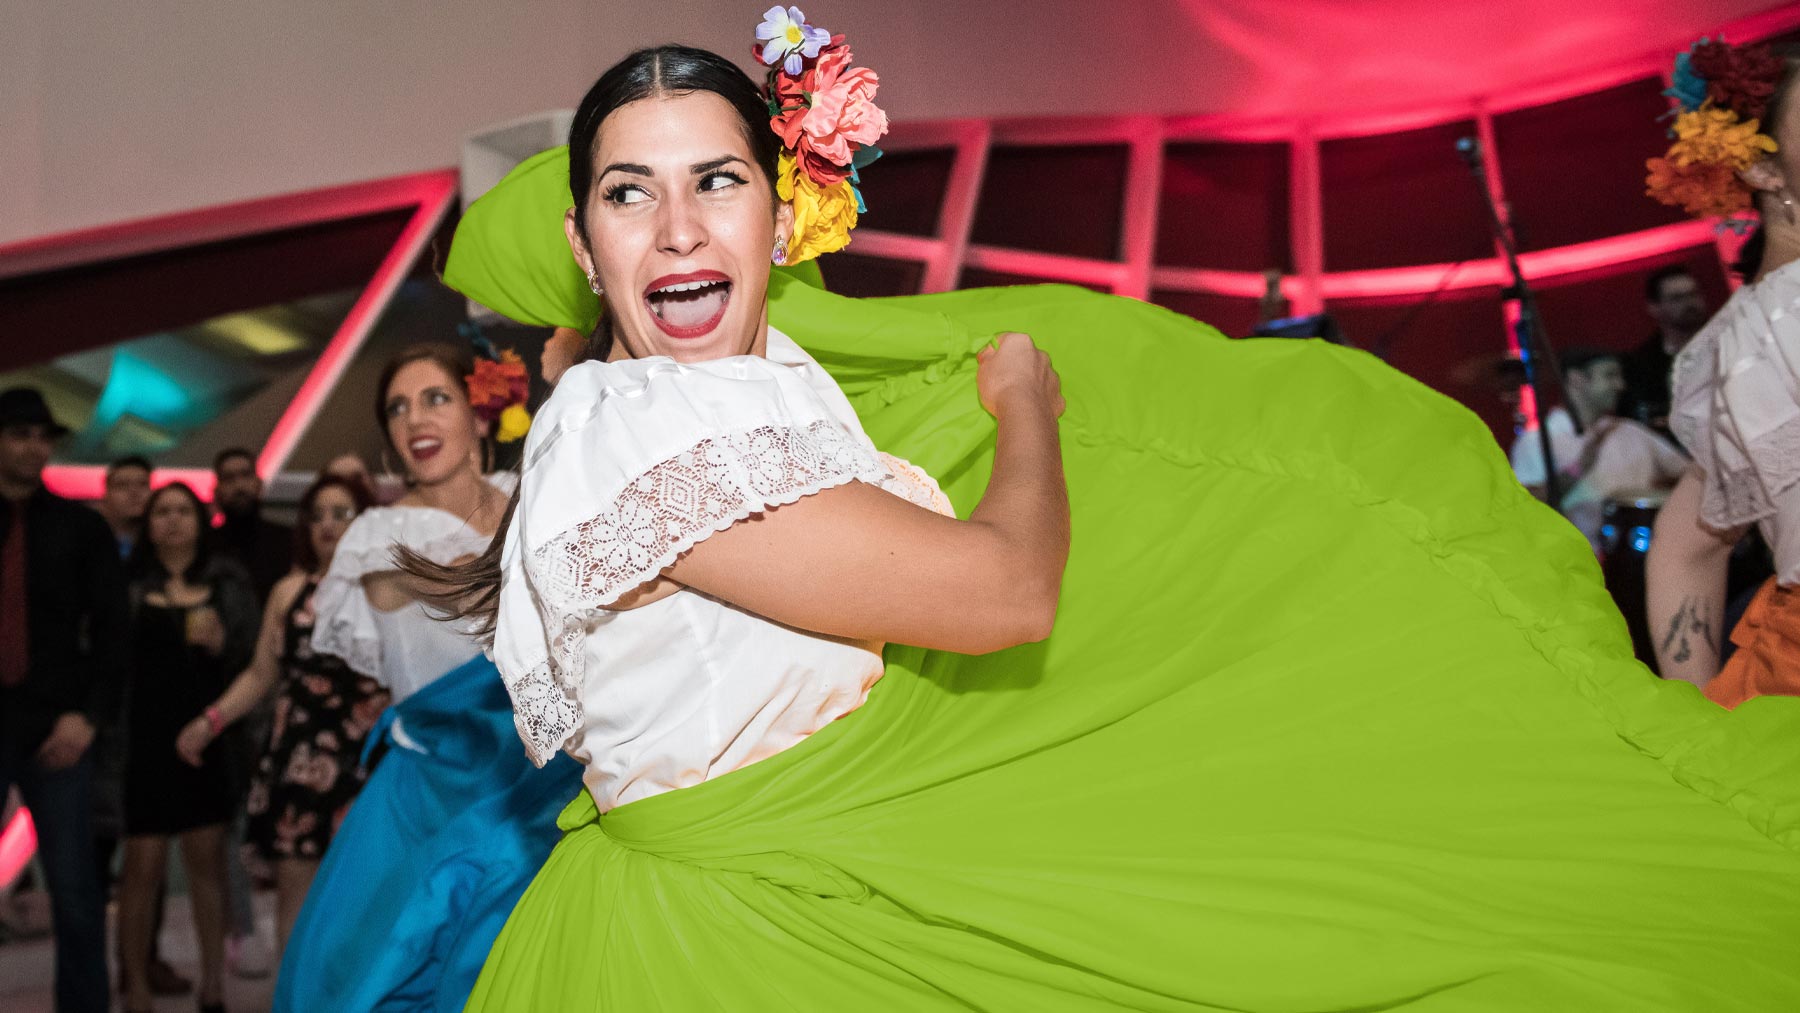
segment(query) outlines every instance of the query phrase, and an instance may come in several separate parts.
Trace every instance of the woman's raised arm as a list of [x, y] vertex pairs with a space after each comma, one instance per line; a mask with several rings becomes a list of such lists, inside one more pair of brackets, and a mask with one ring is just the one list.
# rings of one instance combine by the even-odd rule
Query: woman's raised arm
[[783, 506], [708, 537], [664, 572], [675, 581], [787, 625], [845, 638], [899, 642], [963, 653], [984, 653], [1047, 637], [1053, 623], [1069, 546], [1069, 511], [1056, 422], [1063, 408], [1059, 381], [1046, 356], [1023, 334], [1004, 334], [978, 356], [978, 389], [983, 406], [995, 415], [998, 427], [994, 464], [988, 490], [967, 521], [946, 518], [869, 485], [853, 482]]

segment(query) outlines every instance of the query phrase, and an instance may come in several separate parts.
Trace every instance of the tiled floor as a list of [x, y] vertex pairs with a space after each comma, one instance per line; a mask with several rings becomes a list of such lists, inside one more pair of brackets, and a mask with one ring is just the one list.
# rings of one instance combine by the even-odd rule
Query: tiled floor
[[[53, 945], [48, 936], [0, 945], [0, 1009], [8, 1013], [53, 1013]], [[192, 979], [198, 979], [197, 947], [193, 932], [190, 906], [185, 896], [172, 895], [168, 898], [162, 942], [162, 955], [183, 974]], [[226, 1006], [230, 1013], [265, 1013], [270, 1007], [274, 977], [251, 981], [226, 974]], [[273, 894], [264, 892], [255, 896], [255, 911], [260, 929], [273, 939]], [[194, 994], [160, 999], [154, 1008], [161, 1013], [190, 1013], [197, 1008]], [[115, 912], [109, 909], [109, 922]]]

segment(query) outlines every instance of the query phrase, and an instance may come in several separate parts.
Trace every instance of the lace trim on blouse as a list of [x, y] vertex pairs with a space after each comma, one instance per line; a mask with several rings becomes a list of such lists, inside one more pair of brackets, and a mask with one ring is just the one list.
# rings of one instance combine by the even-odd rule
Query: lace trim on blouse
[[703, 439], [689, 449], [644, 471], [599, 512], [531, 552], [526, 562], [535, 604], [549, 637], [546, 659], [506, 684], [514, 701], [516, 724], [532, 761], [542, 767], [583, 726], [579, 697], [585, 673], [585, 635], [597, 612], [673, 564], [679, 556], [711, 535], [755, 514], [857, 479], [884, 486], [894, 480], [871, 451], [835, 421], [821, 420], [802, 427], [763, 425], [744, 432]]

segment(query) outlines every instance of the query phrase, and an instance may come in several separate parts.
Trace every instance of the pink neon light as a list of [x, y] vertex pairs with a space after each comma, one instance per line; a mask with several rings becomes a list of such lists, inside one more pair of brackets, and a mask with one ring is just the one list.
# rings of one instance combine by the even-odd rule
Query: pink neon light
[[[47, 467], [44, 477], [45, 485], [52, 493], [71, 499], [92, 501], [100, 499], [104, 492], [104, 467], [65, 465]], [[210, 469], [178, 468], [159, 468], [152, 473], [152, 488], [160, 488], [173, 482], [183, 482], [195, 491], [202, 499], [211, 502], [216, 478]]]
[[37, 841], [34, 824], [28, 809], [20, 807], [0, 834], [0, 889], [8, 888], [14, 883], [35, 852]]
[[[39, 238], [0, 247], [0, 278], [77, 264], [407, 207], [417, 209], [272, 431], [257, 465], [264, 479], [278, 471], [325, 396], [338, 379], [456, 195], [456, 171], [441, 170], [214, 207]], [[46, 469], [45, 484], [53, 493], [73, 499], [95, 500], [104, 492], [104, 469], [96, 466], [60, 465]], [[209, 501], [215, 484], [210, 469], [157, 469], [152, 485], [183, 480]]]
[[258, 460], [258, 472], [266, 478], [278, 472], [373, 327], [380, 311], [385, 307], [456, 197], [458, 175], [453, 169], [415, 176], [417, 210], [383, 261], [275, 426]]
[[420, 203], [436, 195], [441, 172], [402, 176], [252, 200], [0, 244], [0, 279], [272, 231], [279, 229], [365, 215]]
[[1296, 277], [1290, 283], [1284, 278], [1283, 291], [1288, 294], [1293, 312], [1299, 314], [1316, 314], [1323, 310], [1322, 274], [1324, 269], [1323, 246], [1324, 240], [1322, 183], [1319, 141], [1308, 129], [1299, 130], [1289, 148], [1290, 158], [1289, 200], [1290, 204], [1289, 239]]

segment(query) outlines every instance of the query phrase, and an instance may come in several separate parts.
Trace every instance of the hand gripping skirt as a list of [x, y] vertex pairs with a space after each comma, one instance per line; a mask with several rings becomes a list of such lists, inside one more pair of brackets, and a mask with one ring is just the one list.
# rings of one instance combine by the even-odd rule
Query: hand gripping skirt
[[1073, 551], [1057, 626], [1047, 642], [976, 658], [895, 647], [866, 706], [785, 753], [706, 783], [597, 814], [584, 794], [562, 813], [563, 837], [498, 938], [468, 1005], [475, 1011], [1226, 1010], [1238, 1011], [1797, 1010], [1800, 996], [1800, 698], [1757, 698], [1730, 712], [1640, 666], [1583, 536], [1517, 486], [1491, 433], [1467, 411], [1363, 354], [1309, 341], [1236, 341], [1156, 307], [1061, 287], [975, 291], [893, 300], [847, 300], [777, 276], [770, 317], [838, 377], [878, 446], [926, 466], [965, 514], [980, 497], [991, 464], [993, 421], [976, 405], [974, 351], [997, 330], [1027, 330], [1051, 351], [1069, 402], [1061, 427], [1074, 521]]
[[388, 747], [326, 851], [283, 957], [273, 1006], [277, 1013], [322, 1013], [326, 1011], [452, 1011], [461, 1009], [489, 948], [510, 911], [556, 841], [555, 813], [580, 786], [580, 768], [565, 756], [540, 771], [527, 760], [514, 730], [510, 702], [494, 664], [480, 655], [389, 709], [376, 733]]

